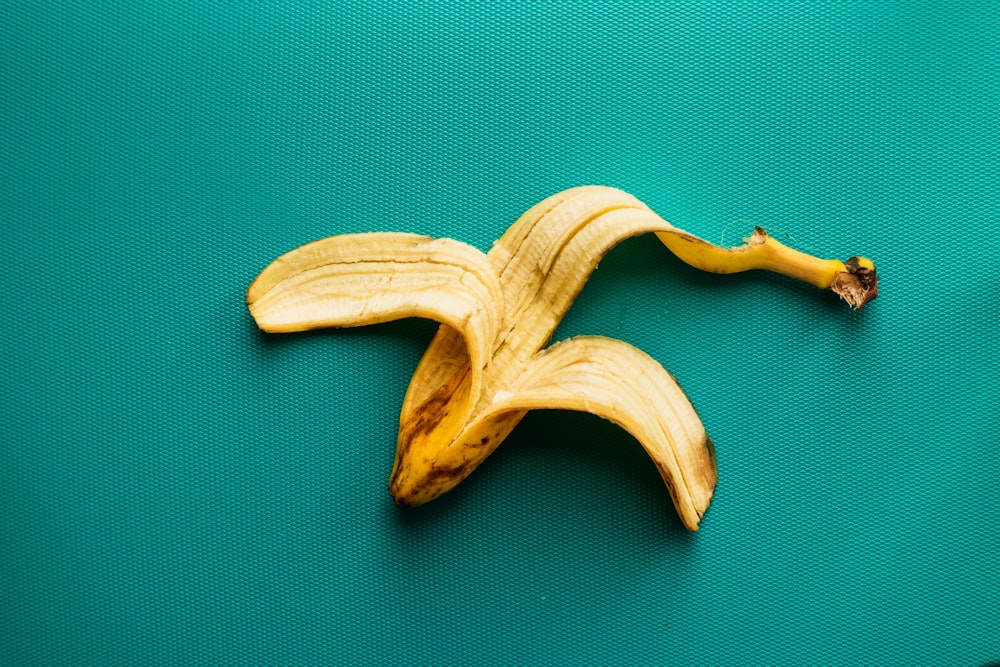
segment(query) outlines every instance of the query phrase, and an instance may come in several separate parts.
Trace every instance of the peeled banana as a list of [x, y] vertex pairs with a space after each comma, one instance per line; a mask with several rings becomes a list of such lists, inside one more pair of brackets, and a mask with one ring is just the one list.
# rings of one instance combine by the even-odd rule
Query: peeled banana
[[602, 256], [625, 238], [652, 232], [685, 263], [709, 272], [725, 273], [764, 268], [833, 290], [856, 309], [877, 295], [877, 275], [871, 261], [857, 256], [845, 262], [815, 258], [782, 245], [758, 227], [743, 246], [726, 250], [673, 227], [635, 197], [611, 187], [585, 186], [560, 192], [529, 209], [485, 254], [461, 241], [402, 233], [345, 234], [311, 242], [279, 257], [255, 278], [246, 295], [247, 306], [260, 329], [271, 332], [291, 332], [326, 327], [351, 327], [410, 317], [430, 318], [442, 323], [415, 370], [401, 408], [397, 447], [389, 488], [399, 506], [423, 505], [454, 487], [490, 455], [530, 409], [547, 408], [587, 411], [622, 426], [642, 444], [656, 465], [684, 526], [695, 531], [712, 498], [718, 475], [713, 445], [695, 410], [674, 378], [656, 360], [625, 342], [601, 336], [580, 336], [546, 347], [553, 332]]

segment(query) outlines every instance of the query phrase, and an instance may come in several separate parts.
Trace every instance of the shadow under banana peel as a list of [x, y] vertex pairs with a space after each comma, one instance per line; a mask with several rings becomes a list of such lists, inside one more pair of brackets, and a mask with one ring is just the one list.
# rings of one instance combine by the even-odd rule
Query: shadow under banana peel
[[718, 475], [714, 449], [697, 413], [675, 379], [651, 356], [620, 340], [599, 336], [579, 336], [547, 347], [550, 337], [601, 258], [623, 239], [652, 232], [680, 259], [697, 268], [719, 274], [759, 269], [781, 273], [835, 292], [856, 310], [877, 295], [878, 278], [871, 260], [854, 256], [845, 262], [815, 258], [782, 245], [758, 227], [745, 245], [726, 250], [673, 227], [629, 193], [603, 186], [584, 186], [563, 191], [535, 205], [517, 220], [486, 254], [460, 241], [402, 233], [343, 234], [308, 243], [279, 257], [261, 272], [247, 291], [247, 306], [261, 330], [285, 333], [327, 327], [352, 327], [410, 317], [429, 318], [442, 323], [414, 372], [402, 405], [395, 460], [388, 488], [399, 505], [421, 505], [452, 489], [490, 455], [529, 410], [551, 408], [590, 412], [623, 427], [641, 443], [656, 465], [684, 526], [695, 531], [711, 501]]

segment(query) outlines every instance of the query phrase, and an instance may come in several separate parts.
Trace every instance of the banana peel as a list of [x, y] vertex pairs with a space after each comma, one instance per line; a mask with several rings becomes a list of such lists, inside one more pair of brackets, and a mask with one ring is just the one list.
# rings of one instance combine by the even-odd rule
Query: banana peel
[[816, 258], [783, 246], [758, 227], [742, 247], [723, 249], [674, 227], [633, 196], [611, 187], [585, 186], [562, 191], [531, 208], [485, 253], [457, 240], [404, 233], [343, 234], [308, 243], [277, 258], [255, 278], [246, 295], [247, 306], [260, 329], [270, 332], [291, 332], [327, 327], [352, 327], [411, 317], [431, 318], [441, 324], [415, 370], [401, 407], [396, 454], [388, 488], [399, 506], [414, 506], [429, 502], [456, 486], [491, 454], [530, 409], [552, 408], [590, 412], [621, 426], [638, 440], [656, 465], [683, 524], [694, 532], [711, 501], [718, 476], [714, 447], [690, 401], [671, 374], [646, 353], [618, 339], [582, 335], [547, 346], [552, 333], [598, 263], [611, 248], [628, 237], [652, 233], [684, 262], [708, 272], [727, 273], [763, 268], [832, 290], [856, 309], [877, 295], [877, 276], [872, 261], [854, 256], [846, 262]]

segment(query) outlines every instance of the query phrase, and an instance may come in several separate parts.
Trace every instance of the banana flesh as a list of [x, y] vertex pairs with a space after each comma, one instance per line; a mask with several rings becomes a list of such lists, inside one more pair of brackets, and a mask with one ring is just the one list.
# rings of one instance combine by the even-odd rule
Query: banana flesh
[[833, 290], [857, 309], [877, 294], [877, 276], [869, 259], [853, 258], [845, 263], [814, 258], [783, 246], [758, 228], [744, 246], [724, 250], [672, 226], [633, 196], [611, 187], [586, 186], [563, 191], [535, 205], [517, 220], [486, 254], [460, 241], [401, 233], [346, 234], [315, 241], [282, 255], [262, 271], [247, 291], [247, 305], [259, 328], [273, 332], [357, 326], [410, 317], [430, 318], [441, 324], [415, 370], [401, 407], [397, 450], [388, 488], [400, 506], [423, 505], [453, 488], [490, 455], [530, 409], [553, 408], [590, 412], [620, 425], [642, 444], [659, 470], [683, 525], [695, 531], [711, 500], [718, 476], [714, 448], [694, 408], [674, 378], [654, 359], [623, 341], [599, 336], [580, 336], [546, 347], [556, 327], [601, 258], [624, 238], [653, 232], [680, 259], [702, 270], [725, 273], [756, 269], [775, 271]]

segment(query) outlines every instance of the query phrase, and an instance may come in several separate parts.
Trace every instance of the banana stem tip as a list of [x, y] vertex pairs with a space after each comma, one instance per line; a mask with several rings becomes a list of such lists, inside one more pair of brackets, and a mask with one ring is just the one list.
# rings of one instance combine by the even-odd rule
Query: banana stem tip
[[859, 310], [867, 303], [878, 296], [878, 276], [872, 261], [862, 257], [851, 257], [844, 264], [844, 270], [836, 275], [830, 287], [833, 291], [850, 305], [854, 310]]

